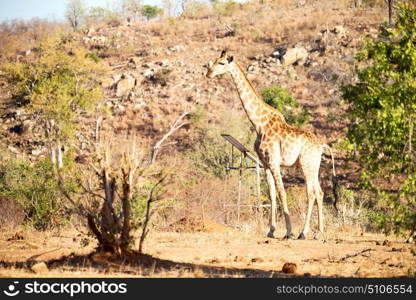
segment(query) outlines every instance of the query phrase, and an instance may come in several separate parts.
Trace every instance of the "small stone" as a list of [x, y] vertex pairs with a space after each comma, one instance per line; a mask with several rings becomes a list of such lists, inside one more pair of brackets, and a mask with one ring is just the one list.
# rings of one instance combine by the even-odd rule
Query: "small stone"
[[292, 274], [296, 273], [297, 269], [297, 265], [293, 263], [285, 263], [282, 268], [282, 271], [283, 273]]
[[31, 266], [31, 270], [35, 273], [37, 274], [44, 273], [48, 272], [49, 270], [47, 266], [44, 262], [40, 262], [38, 263], [37, 263]]
[[384, 243], [381, 245], [385, 246], [389, 246], [388, 247], [392, 246], [392, 243], [390, 241], [386, 240], [382, 242]]
[[167, 60], [161, 60], [163, 61], [159, 61], [155, 62], [155, 64], [161, 66], [161, 67], [165, 67], [169, 66], [169, 61]]
[[240, 256], [235, 256], [234, 261], [235, 262], [242, 262], [243, 260], [244, 259]]
[[36, 156], [40, 155], [43, 151], [42, 149], [33, 149], [31, 152], [32, 155]]
[[217, 258], [214, 258], [208, 261], [210, 263], [218, 263], [221, 261]]
[[26, 239], [25, 238], [23, 234], [19, 232], [16, 232], [13, 236], [7, 239], [7, 241], [22, 240]]

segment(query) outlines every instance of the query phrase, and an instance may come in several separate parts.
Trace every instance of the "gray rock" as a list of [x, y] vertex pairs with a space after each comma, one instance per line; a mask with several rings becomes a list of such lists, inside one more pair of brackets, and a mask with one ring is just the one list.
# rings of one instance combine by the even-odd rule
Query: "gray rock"
[[33, 149], [31, 152], [32, 155], [36, 156], [40, 155], [43, 151], [43, 149]]
[[343, 26], [339, 25], [337, 26], [335, 26], [332, 31], [333, 32], [337, 35], [338, 38], [346, 38], [347, 36], [347, 31]]
[[281, 60], [282, 61], [282, 65], [285, 66], [291, 65], [295, 63], [297, 63], [301, 65], [305, 63], [308, 56], [308, 52], [305, 48], [301, 47], [297, 47], [288, 49], [284, 55]]
[[20, 154], [20, 151], [16, 148], [10, 145], [8, 147], [9, 152], [10, 150], [11, 152], [16, 154]]
[[154, 70], [152, 69], [147, 69], [143, 71], [142, 75], [145, 77], [149, 77], [153, 75], [154, 74]]
[[130, 75], [123, 75], [123, 78], [118, 81], [116, 87], [116, 94], [118, 97], [127, 96], [131, 90], [135, 87], [136, 83], [136, 79]]

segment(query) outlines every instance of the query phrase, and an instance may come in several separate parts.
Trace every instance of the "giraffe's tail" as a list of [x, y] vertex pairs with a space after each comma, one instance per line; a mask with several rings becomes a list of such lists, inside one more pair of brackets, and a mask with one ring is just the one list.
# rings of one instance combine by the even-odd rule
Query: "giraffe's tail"
[[324, 149], [328, 149], [330, 153], [331, 157], [332, 163], [333, 176], [336, 177], [335, 165], [334, 161], [334, 157], [333, 152], [331, 147], [326, 144], [324, 144], [323, 147]]
[[330, 147], [326, 144], [324, 144], [323, 147], [324, 149], [328, 149], [330, 153], [332, 162], [332, 169], [333, 173], [332, 180], [332, 189], [334, 197], [334, 202], [333, 204], [336, 211], [338, 213], [337, 203], [340, 197], [339, 196], [339, 188], [338, 179], [336, 175], [334, 157], [333, 152], [331, 147]]

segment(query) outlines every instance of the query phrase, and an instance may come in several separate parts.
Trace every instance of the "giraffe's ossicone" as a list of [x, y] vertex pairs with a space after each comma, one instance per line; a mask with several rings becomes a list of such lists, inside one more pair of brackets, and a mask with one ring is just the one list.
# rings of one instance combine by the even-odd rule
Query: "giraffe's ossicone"
[[286, 233], [284, 237], [288, 238], [292, 236], [292, 229], [285, 191], [281, 173], [281, 166], [290, 167], [298, 161], [305, 177], [308, 203], [305, 225], [298, 238], [304, 239], [309, 230], [309, 225], [314, 203], [317, 201], [319, 229], [318, 234], [323, 232], [323, 193], [319, 181], [319, 171], [322, 153], [325, 148], [329, 149], [332, 157], [333, 173], [335, 177], [334, 159], [330, 148], [311, 133], [287, 124], [283, 116], [279, 111], [265, 103], [257, 92], [241, 67], [235, 62], [233, 57], [222, 51], [221, 55], [215, 61], [209, 69], [206, 76], [210, 78], [227, 73], [231, 74], [244, 109], [257, 134], [257, 138], [254, 146], [259, 158], [262, 162], [266, 172], [271, 202], [271, 221], [268, 236], [273, 238], [276, 227], [276, 187], [281, 201], [286, 225]]

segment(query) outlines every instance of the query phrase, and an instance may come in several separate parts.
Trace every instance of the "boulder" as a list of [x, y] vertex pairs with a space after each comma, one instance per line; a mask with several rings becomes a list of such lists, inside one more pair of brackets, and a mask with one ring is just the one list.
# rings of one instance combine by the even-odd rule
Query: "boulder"
[[153, 70], [155, 69], [147, 69], [143, 71], [142, 75], [147, 78], [153, 76], [155, 71]]
[[302, 65], [305, 63], [308, 56], [308, 52], [305, 48], [301, 47], [293, 47], [295, 48], [290, 48], [286, 50], [286, 52], [281, 58], [282, 65], [285, 66], [291, 65], [295, 63]]
[[172, 46], [167, 49], [171, 51], [174, 52], [182, 52], [186, 50], [186, 48], [182, 45], [174, 45], [176, 46]]
[[115, 115], [121, 115], [125, 114], [126, 110], [125, 106], [124, 106], [120, 104], [117, 105], [113, 107], [113, 111]]
[[127, 96], [131, 90], [135, 87], [136, 83], [136, 79], [130, 75], [123, 75], [121, 79], [117, 82], [116, 87], [116, 93], [117, 97]]
[[336, 34], [338, 38], [346, 38], [347, 36], [347, 31], [343, 26], [339, 25], [337, 26], [335, 26], [332, 30], [332, 32]]
[[275, 49], [271, 55], [271, 56], [280, 60], [281, 60], [286, 53], [287, 49], [283, 47], [279, 47]]
[[31, 152], [32, 155], [37, 156], [43, 153], [41, 152], [45, 152], [44, 151], [43, 149], [33, 149]]
[[16, 148], [10, 145], [9, 144], [8, 149], [9, 151], [15, 154], [20, 154], [20, 151]]

